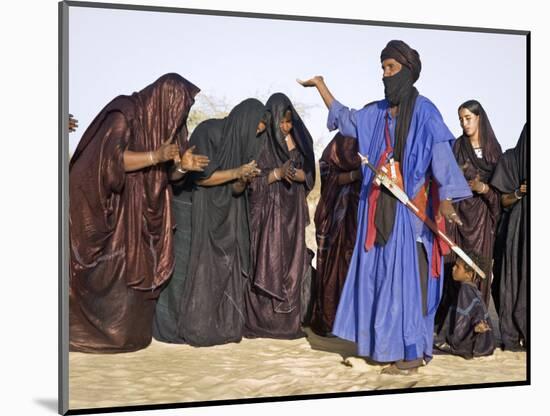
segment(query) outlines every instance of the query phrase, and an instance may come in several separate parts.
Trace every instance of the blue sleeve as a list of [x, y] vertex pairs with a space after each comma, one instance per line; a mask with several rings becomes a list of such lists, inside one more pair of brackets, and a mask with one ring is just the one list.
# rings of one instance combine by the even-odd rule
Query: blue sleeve
[[357, 127], [356, 110], [350, 109], [344, 106], [336, 100], [334, 100], [330, 108], [327, 122], [327, 126], [330, 132], [331, 131], [338, 129], [342, 135], [355, 138], [358, 137]]
[[455, 202], [471, 197], [472, 193], [456, 161], [449, 141], [442, 141], [433, 143], [432, 152], [432, 157], [431, 166], [433, 175], [439, 185], [439, 192], [440, 200], [451, 198]]

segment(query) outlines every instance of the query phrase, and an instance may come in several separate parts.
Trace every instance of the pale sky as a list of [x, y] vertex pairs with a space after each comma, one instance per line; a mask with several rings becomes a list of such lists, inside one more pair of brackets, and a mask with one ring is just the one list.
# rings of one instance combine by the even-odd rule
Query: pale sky
[[119, 94], [130, 94], [146, 86], [166, 72], [177, 72], [198, 86], [204, 94], [224, 100], [232, 106], [249, 97], [255, 97], [265, 100], [269, 94], [280, 91], [288, 95], [292, 101], [307, 107], [306, 125], [317, 143], [316, 158], [320, 157], [319, 150], [334, 136], [326, 128], [327, 111], [315, 89], [301, 87], [295, 80], [322, 74], [335, 97], [348, 107], [359, 108], [368, 102], [383, 98], [382, 72], [380, 66], [380, 52], [389, 40], [402, 39], [419, 52], [422, 63], [422, 71], [416, 85], [420, 93], [435, 103], [452, 132], [458, 137], [461, 133], [457, 113], [458, 105], [469, 99], [477, 99], [484, 107], [503, 150], [514, 146], [526, 120], [526, 36], [339, 24], [179, 14], [173, 13], [116, 10], [70, 7], [69, 23], [69, 108], [79, 121], [79, 129], [69, 136], [71, 154], [88, 125], [105, 104]]

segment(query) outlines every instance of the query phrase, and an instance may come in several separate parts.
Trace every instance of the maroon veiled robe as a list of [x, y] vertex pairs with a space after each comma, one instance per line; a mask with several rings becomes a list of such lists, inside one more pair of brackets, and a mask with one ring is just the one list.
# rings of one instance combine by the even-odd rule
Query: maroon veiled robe
[[340, 174], [357, 170], [360, 166], [360, 159], [358, 155], [358, 144], [356, 139], [343, 136], [339, 132], [326, 147], [320, 160], [321, 182], [321, 195], [315, 213], [315, 221], [317, 245], [317, 282], [311, 327], [318, 335], [325, 335], [331, 332], [340, 296], [347, 273], [350, 260], [353, 253], [357, 229], [357, 211], [361, 181], [357, 181], [344, 185], [338, 184], [338, 178]]
[[[288, 339], [298, 338], [304, 335], [301, 329], [302, 307], [302, 288], [309, 265], [309, 259], [305, 239], [305, 229], [309, 221], [306, 197], [314, 185], [314, 158], [312, 138], [290, 101], [285, 95], [278, 93], [271, 96], [266, 105], [268, 114], [267, 127], [267, 140], [256, 162], [263, 173], [250, 184], [250, 222], [253, 268], [245, 295], [246, 312], [244, 333], [245, 337], [266, 337]], [[269, 172], [283, 164], [290, 159], [295, 167], [305, 172], [305, 183], [294, 182], [290, 184], [283, 180], [268, 184]], [[289, 151], [279, 126], [287, 109], [291, 109], [293, 126], [292, 135], [297, 147]]]
[[173, 237], [174, 222], [171, 210], [171, 188], [168, 182], [168, 164], [160, 164], [131, 172], [124, 172], [123, 151], [145, 152], [155, 150], [167, 139], [174, 138], [183, 150], [187, 140], [186, 118], [199, 89], [177, 74], [166, 74], [141, 91], [130, 96], [119, 96], [109, 103], [94, 120], [84, 134], [70, 162], [69, 186], [70, 210], [70, 350], [86, 352], [118, 352], [133, 351], [146, 347], [151, 341], [152, 318], [159, 287], [170, 277], [174, 266]]

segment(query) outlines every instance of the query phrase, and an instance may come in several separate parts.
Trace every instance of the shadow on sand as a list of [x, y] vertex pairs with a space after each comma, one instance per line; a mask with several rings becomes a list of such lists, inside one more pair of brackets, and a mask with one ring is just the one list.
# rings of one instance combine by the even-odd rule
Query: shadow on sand
[[342, 362], [345, 366], [348, 361], [348, 358], [363, 359], [367, 364], [377, 366], [388, 364], [389, 363], [382, 363], [374, 361], [366, 357], [361, 357], [357, 355], [356, 343], [333, 336], [329, 337], [323, 337], [316, 334], [308, 327], [303, 329], [307, 336], [307, 340], [312, 349], [327, 352], [336, 353], [342, 356]]

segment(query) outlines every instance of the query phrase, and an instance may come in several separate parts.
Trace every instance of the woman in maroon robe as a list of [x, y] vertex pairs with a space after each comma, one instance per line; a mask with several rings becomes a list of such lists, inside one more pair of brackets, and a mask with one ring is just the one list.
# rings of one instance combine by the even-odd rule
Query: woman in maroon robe
[[174, 267], [173, 236], [174, 223], [170, 206], [171, 192], [168, 178], [177, 179], [187, 170], [201, 170], [208, 163], [207, 158], [193, 155], [189, 148], [180, 159], [180, 153], [187, 145], [186, 121], [189, 110], [199, 89], [177, 74], [166, 74], [144, 89], [130, 96], [118, 96], [101, 111], [85, 132], [70, 162], [69, 172], [70, 224], [70, 281], [69, 285], [70, 325], [70, 350], [86, 352], [119, 352], [134, 351], [145, 347], [150, 343], [153, 312], [159, 288], [170, 276]]
[[455, 205], [455, 209], [464, 224], [460, 227], [451, 224], [449, 232], [452, 239], [464, 250], [478, 253], [484, 257], [484, 263], [488, 265], [484, 271], [487, 277], [481, 281], [479, 286], [484, 302], [488, 307], [491, 293], [492, 262], [496, 228], [500, 213], [500, 193], [489, 184], [496, 166], [502, 154], [502, 150], [496, 138], [486, 113], [480, 103], [474, 100], [469, 100], [462, 104], [458, 109], [460, 123], [463, 130], [463, 135], [457, 139], [453, 146], [453, 152], [458, 163], [462, 168], [465, 178], [468, 182], [473, 192], [473, 197], [459, 202]]
[[357, 210], [362, 177], [361, 162], [358, 153], [358, 143], [356, 139], [342, 136], [339, 132], [325, 149], [319, 163], [321, 178], [321, 195], [316, 209], [314, 221], [316, 230], [317, 250], [316, 287], [311, 326], [312, 330], [319, 335], [325, 336], [331, 333], [337, 307], [347, 273], [350, 260], [353, 253], [357, 229]]
[[[459, 120], [464, 133], [456, 140], [453, 146], [453, 152], [473, 193], [472, 197], [461, 201], [454, 205], [455, 210], [464, 225], [458, 227], [454, 224], [448, 224], [448, 234], [464, 251], [479, 253], [486, 267], [484, 271], [487, 278], [479, 280], [478, 287], [486, 307], [490, 307], [492, 272], [492, 260], [496, 229], [500, 214], [500, 195], [490, 184], [491, 178], [502, 153], [501, 148], [496, 138], [486, 113], [480, 103], [474, 100], [469, 100], [458, 107]], [[460, 285], [450, 279], [445, 279], [442, 301], [439, 306], [436, 318], [436, 331], [444, 336], [453, 329], [448, 327], [445, 318], [448, 314], [449, 308], [457, 304]], [[451, 269], [456, 260], [456, 256], [452, 253], [445, 258], [446, 275], [451, 275]]]
[[245, 326], [244, 335], [248, 337], [264, 337], [288, 339], [298, 338], [304, 335], [301, 329], [301, 318], [302, 312], [301, 299], [302, 285], [309, 267], [309, 258], [305, 241], [305, 229], [309, 221], [306, 197], [314, 185], [315, 167], [312, 138], [290, 101], [284, 94], [276, 93], [268, 99], [264, 119], [266, 126], [267, 140], [256, 162], [262, 173], [250, 184], [250, 222], [253, 269], [245, 295]]

